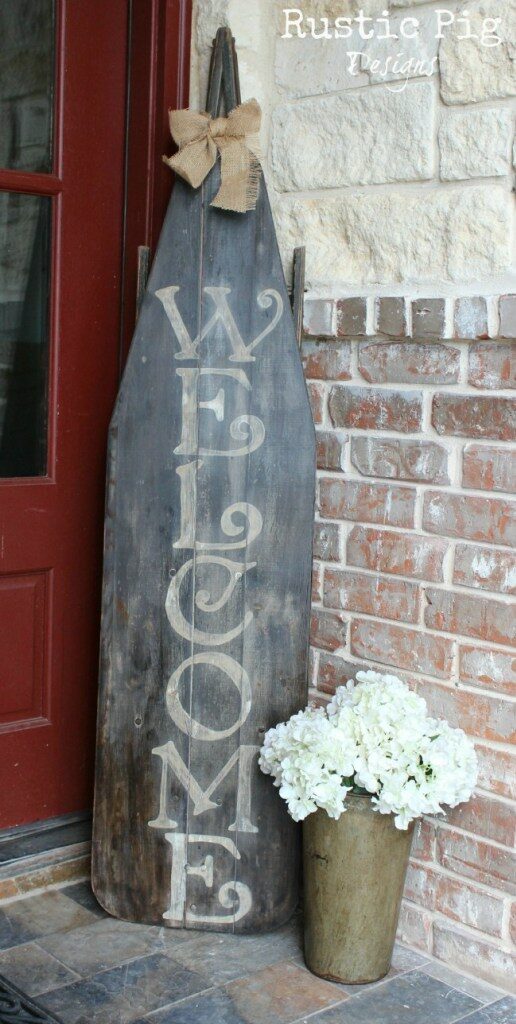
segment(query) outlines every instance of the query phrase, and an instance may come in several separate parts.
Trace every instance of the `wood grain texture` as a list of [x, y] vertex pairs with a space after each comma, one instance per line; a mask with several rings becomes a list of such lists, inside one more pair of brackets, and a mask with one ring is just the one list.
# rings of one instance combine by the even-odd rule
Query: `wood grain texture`
[[[256, 756], [266, 730], [306, 704], [307, 656], [315, 470], [314, 431], [266, 189], [263, 182], [256, 210], [244, 215], [225, 213], [208, 206], [219, 187], [219, 165], [197, 192], [176, 181], [110, 429], [92, 885], [102, 906], [122, 919], [174, 926], [253, 932], [281, 925], [295, 909], [298, 890], [299, 833], [272, 784], [259, 770]], [[196, 348], [183, 339], [189, 358], [182, 358], [178, 336], [157, 293], [176, 285], [175, 302], [191, 340], [212, 320], [222, 287], [238, 334], [230, 342], [227, 314], [215, 322]], [[195, 426], [188, 431], [188, 389], [195, 386]], [[194, 481], [188, 505], [178, 468]], [[174, 767], [165, 769], [164, 747], [174, 743]], [[249, 353], [243, 350], [267, 329], [269, 333]], [[247, 455], [211, 455], [251, 447]], [[180, 536], [196, 548], [176, 547]], [[244, 544], [254, 522], [256, 537]], [[269, 331], [279, 307], [282, 315]], [[168, 682], [180, 670], [176, 685]]]
[[294, 250], [293, 279], [293, 313], [294, 325], [298, 346], [301, 347], [303, 334], [304, 312], [305, 277], [306, 259], [306, 247], [299, 247]]

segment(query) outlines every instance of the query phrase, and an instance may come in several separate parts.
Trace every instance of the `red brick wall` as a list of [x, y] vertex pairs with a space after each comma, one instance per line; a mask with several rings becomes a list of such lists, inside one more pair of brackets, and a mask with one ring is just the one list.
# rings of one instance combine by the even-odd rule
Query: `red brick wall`
[[424, 820], [415, 841], [400, 925], [402, 940], [460, 968], [508, 988], [514, 982], [516, 929], [515, 784], [516, 753], [514, 748], [516, 679], [516, 612], [513, 597], [516, 585], [516, 502], [509, 496], [516, 492], [515, 395], [516, 345], [509, 341], [449, 341], [345, 337], [304, 340], [303, 355], [318, 438], [318, 492], [315, 531], [312, 630], [312, 695], [320, 701], [363, 666], [396, 673], [424, 695], [432, 712], [475, 737], [480, 764], [478, 791], [471, 802], [452, 811], [445, 820]]

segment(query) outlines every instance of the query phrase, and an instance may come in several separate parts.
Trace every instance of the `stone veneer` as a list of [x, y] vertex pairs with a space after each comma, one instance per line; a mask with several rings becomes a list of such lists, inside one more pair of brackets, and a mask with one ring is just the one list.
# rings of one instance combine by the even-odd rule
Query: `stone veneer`
[[465, 729], [475, 739], [480, 765], [479, 785], [472, 800], [443, 819], [426, 819], [419, 829], [407, 881], [400, 926], [403, 941], [503, 987], [513, 987], [516, 974], [515, 829], [516, 765], [515, 739], [516, 548], [516, 296], [425, 299], [390, 297], [308, 302], [302, 353], [317, 433], [318, 481], [315, 530], [311, 654], [311, 699], [322, 702], [361, 667], [394, 672], [425, 696], [432, 712]]
[[[192, 76], [192, 106], [204, 106], [210, 44], [218, 24], [229, 23], [238, 42], [243, 97], [256, 96], [263, 108], [262, 152], [280, 243], [288, 273], [294, 246], [307, 246], [307, 281], [312, 293], [337, 295], [370, 294], [381, 288], [386, 295], [412, 288], [426, 295], [451, 295], [467, 284], [470, 292], [499, 293], [516, 291], [513, 240], [515, 203], [513, 198], [516, 76], [513, 46], [516, 0], [446, 0], [300, 0], [294, 4], [273, 0], [196, 0]], [[379, 28], [371, 40], [330, 38], [283, 38], [285, 7], [299, 8], [306, 17], [355, 16], [359, 8], [375, 19], [388, 9], [391, 31], [399, 33], [402, 18], [418, 19], [417, 37], [379, 40]], [[393, 58], [399, 53], [422, 62], [433, 74], [412, 73], [406, 79], [372, 70], [372, 61]], [[457, 15], [467, 9], [475, 39], [461, 39], [465, 26], [458, 20], [437, 39], [436, 12], [444, 7]], [[499, 47], [482, 46], [480, 40], [484, 18], [501, 18]], [[348, 53], [362, 52], [356, 74], [352, 74]]]

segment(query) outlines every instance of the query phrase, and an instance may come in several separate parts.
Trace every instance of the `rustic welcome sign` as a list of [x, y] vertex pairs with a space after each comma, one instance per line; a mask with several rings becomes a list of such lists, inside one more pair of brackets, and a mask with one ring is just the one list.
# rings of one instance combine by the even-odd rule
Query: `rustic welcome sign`
[[209, 206], [221, 183], [218, 164], [197, 191], [176, 180], [110, 429], [96, 789], [93, 852], [93, 886], [100, 903], [116, 917], [170, 926], [251, 932], [276, 926], [289, 917], [297, 900], [297, 833], [269, 779], [260, 773], [256, 759], [266, 730], [306, 703], [308, 625], [314, 485], [314, 433], [288, 299], [264, 182], [255, 211], [234, 215]]

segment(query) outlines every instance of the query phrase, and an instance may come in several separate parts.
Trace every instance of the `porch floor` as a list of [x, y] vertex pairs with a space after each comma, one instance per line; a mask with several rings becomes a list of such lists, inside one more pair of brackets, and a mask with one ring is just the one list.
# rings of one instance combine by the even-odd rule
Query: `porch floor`
[[82, 882], [3, 905], [0, 909], [0, 974], [66, 1024], [137, 1024], [279, 1024], [413, 1024], [515, 1024], [516, 1000], [485, 984], [464, 976], [399, 945], [388, 978], [373, 985], [354, 987], [323, 982], [304, 968], [299, 918], [277, 932], [255, 937], [237, 937], [226, 934], [187, 932], [122, 923], [108, 916], [97, 904], [87, 883]]

